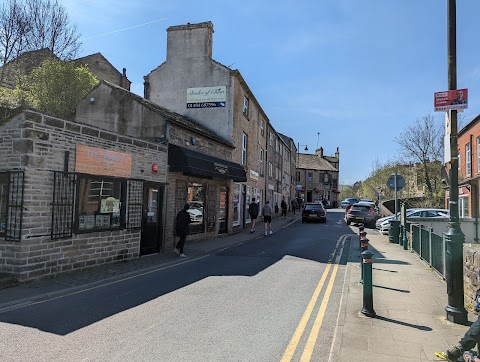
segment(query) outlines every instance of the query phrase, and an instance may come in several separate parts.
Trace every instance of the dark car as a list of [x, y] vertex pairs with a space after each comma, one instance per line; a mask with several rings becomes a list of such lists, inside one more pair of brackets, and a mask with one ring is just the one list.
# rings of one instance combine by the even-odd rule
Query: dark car
[[323, 205], [320, 203], [306, 203], [303, 209], [302, 214], [302, 223], [304, 223], [308, 221], [319, 221], [325, 223], [326, 221], [327, 212]]
[[375, 223], [378, 217], [378, 215], [375, 209], [375, 205], [371, 203], [365, 203], [359, 202], [354, 204], [346, 211], [345, 217], [347, 225], [349, 225], [352, 223], [362, 223], [366, 226], [373, 228], [375, 228]]
[[345, 198], [341, 203], [341, 207], [347, 209], [353, 204], [359, 202], [359, 199], [355, 198]]

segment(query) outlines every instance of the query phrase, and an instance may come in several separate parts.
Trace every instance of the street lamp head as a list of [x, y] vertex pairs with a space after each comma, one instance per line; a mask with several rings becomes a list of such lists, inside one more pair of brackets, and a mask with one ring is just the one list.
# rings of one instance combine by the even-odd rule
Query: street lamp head
[[304, 150], [307, 151], [308, 151], [308, 147], [306, 145]]

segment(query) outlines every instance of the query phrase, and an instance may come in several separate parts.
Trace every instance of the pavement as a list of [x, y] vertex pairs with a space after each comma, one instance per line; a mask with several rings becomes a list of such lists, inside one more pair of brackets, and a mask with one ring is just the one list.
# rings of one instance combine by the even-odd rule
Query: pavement
[[[373, 307], [377, 316], [373, 318], [365, 316], [360, 312], [363, 306], [363, 284], [361, 284], [360, 253], [358, 239], [358, 227], [350, 226], [357, 235], [352, 234], [340, 308], [333, 340], [333, 348], [327, 361], [429, 361], [438, 360], [434, 353], [438, 351], [444, 351], [453, 344], [457, 343], [469, 327], [452, 323], [446, 320], [445, 307], [447, 303], [446, 284], [444, 280], [415, 254], [410, 251], [405, 251], [400, 245], [389, 242], [388, 237], [366, 228], [369, 248], [374, 253], [372, 274], [373, 284]], [[156, 270], [160, 267], [166, 268], [180, 262], [178, 256], [168, 250], [164, 253], [151, 255], [130, 261], [105, 265], [85, 270], [61, 275], [51, 279], [44, 279], [7, 288], [0, 289], [0, 313], [16, 308], [20, 305], [30, 305], [46, 298], [75, 293], [79, 291]], [[264, 231], [262, 224], [253, 235], [246, 229], [239, 233], [199, 242], [186, 244], [185, 253], [190, 257], [200, 256], [256, 238]], [[285, 219], [277, 218], [273, 220], [274, 231], [287, 226], [299, 217], [298, 212], [296, 217], [289, 216]], [[471, 323], [477, 319], [477, 315], [469, 312], [468, 318]]]

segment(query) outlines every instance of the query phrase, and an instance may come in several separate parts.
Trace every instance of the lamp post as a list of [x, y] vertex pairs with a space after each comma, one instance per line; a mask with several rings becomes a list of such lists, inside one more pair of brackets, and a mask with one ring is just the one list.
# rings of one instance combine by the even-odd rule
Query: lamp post
[[[465, 237], [460, 227], [458, 203], [458, 141], [457, 118], [457, 110], [450, 110], [450, 124], [451, 128], [450, 139], [450, 154], [451, 156], [450, 165], [449, 209], [450, 213], [447, 230], [445, 234], [446, 248], [445, 252], [446, 260], [446, 273], [448, 304], [445, 308], [448, 320], [455, 323], [465, 325], [467, 324], [467, 313], [464, 307], [463, 264], [463, 244]], [[456, 61], [456, 0], [447, 0], [448, 56], [448, 90], [455, 90], [457, 86]]]
[[[299, 161], [300, 147], [303, 146], [301, 147], [305, 146], [304, 150], [307, 151], [308, 151], [308, 147], [305, 143], [305, 145], [300, 145], [298, 141], [297, 144], [297, 171], [299, 167]], [[306, 184], [306, 177], [306, 173], [305, 176], [305, 184]], [[305, 193], [306, 191], [306, 185], [305, 186]], [[299, 192], [298, 195], [297, 197], [299, 197]]]

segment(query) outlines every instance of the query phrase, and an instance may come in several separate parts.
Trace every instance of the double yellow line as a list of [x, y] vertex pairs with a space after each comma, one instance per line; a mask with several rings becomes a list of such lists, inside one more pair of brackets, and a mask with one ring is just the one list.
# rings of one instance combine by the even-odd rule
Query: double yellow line
[[[282, 357], [281, 362], [290, 362], [292, 359], [300, 341], [305, 331], [307, 324], [311, 317], [314, 308], [316, 304], [321, 291], [324, 286], [331, 268], [333, 264], [327, 264], [327, 265], [316, 288], [308, 305], [297, 327], [293, 336]], [[312, 356], [315, 345], [323, 320], [328, 303], [333, 287], [339, 265], [335, 264], [327, 286], [318, 312], [314, 322], [300, 360], [302, 362], [306, 362], [310, 361]]]

